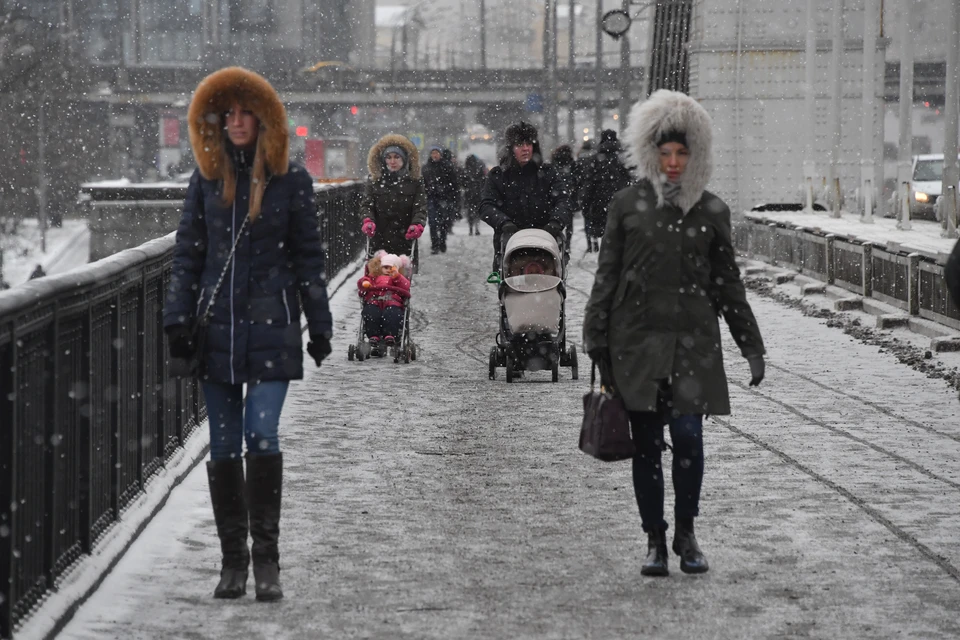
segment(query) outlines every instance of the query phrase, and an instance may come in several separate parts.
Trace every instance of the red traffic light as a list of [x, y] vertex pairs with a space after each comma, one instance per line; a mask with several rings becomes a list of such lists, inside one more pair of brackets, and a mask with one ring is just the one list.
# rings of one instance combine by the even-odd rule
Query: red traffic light
[[359, 111], [359, 110], [358, 106], [354, 105], [350, 107], [350, 113], [353, 115], [357, 115]]
[[295, 130], [296, 137], [308, 137], [308, 127], [304, 126], [297, 126]]

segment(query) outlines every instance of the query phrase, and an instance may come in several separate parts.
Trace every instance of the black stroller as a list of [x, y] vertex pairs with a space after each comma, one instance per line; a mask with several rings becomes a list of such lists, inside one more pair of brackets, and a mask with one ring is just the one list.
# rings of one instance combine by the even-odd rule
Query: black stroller
[[[356, 360], [361, 362], [369, 358], [378, 357], [392, 357], [395, 363], [408, 363], [417, 359], [417, 348], [412, 339], [410, 330], [411, 300], [407, 298], [404, 311], [400, 334], [396, 336], [393, 344], [373, 344], [367, 339], [363, 314], [361, 314], [355, 343], [348, 346], [348, 361]], [[418, 240], [413, 240], [410, 253], [412, 257], [410, 271], [402, 273], [413, 285], [413, 275], [418, 271], [416, 261]], [[368, 238], [364, 261], [368, 262], [373, 256], [370, 249], [370, 242]], [[362, 296], [360, 300], [362, 308], [364, 303]], [[367, 268], [365, 264], [365, 275]]]
[[491, 348], [489, 359], [489, 379], [495, 379], [497, 367], [506, 367], [506, 382], [511, 383], [525, 371], [551, 370], [553, 383], [559, 381], [559, 366], [570, 367], [573, 380], [578, 378], [577, 354], [575, 346], [567, 347], [565, 337], [565, 265], [563, 249], [549, 232], [537, 229], [527, 229], [515, 233], [507, 240], [502, 252], [498, 288], [500, 328], [496, 339], [498, 345]]

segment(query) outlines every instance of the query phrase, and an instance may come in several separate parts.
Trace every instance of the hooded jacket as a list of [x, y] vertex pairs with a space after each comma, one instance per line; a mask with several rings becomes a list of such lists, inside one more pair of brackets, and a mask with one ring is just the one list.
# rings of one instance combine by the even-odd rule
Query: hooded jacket
[[[743, 356], [764, 354], [763, 342], [741, 280], [732, 245], [730, 210], [720, 198], [704, 190], [712, 167], [710, 119], [705, 110], [691, 98], [679, 92], [660, 90], [632, 108], [626, 143], [639, 183], [617, 192], [612, 201], [594, 283], [584, 316], [584, 341], [587, 349], [606, 348], [611, 356], [613, 382], [630, 411], [657, 411], [658, 386], [664, 381], [671, 385], [674, 409], [683, 414], [727, 414], [730, 410], [718, 319], [722, 314]], [[683, 176], [679, 205], [665, 201], [660, 186], [658, 141], [665, 130], [685, 132], [691, 154]]]
[[[543, 228], [549, 221], [555, 221], [566, 227], [572, 220], [571, 195], [571, 184], [549, 164], [544, 165], [535, 127], [524, 122], [507, 127], [505, 134], [505, 144], [499, 154], [499, 165], [490, 169], [481, 192], [480, 217], [498, 233], [503, 224], [508, 221], [515, 223], [520, 229]], [[523, 141], [533, 141], [533, 156], [526, 165], [522, 166], [514, 159], [513, 148]]]
[[[371, 241], [372, 252], [383, 249], [388, 253], [401, 254], [409, 252], [411, 241], [406, 240], [405, 235], [410, 225], [427, 225], [426, 193], [421, 177], [418, 151], [411, 141], [399, 134], [389, 134], [382, 137], [369, 151], [367, 161], [369, 173], [361, 203], [361, 219], [370, 218], [376, 225], [376, 232]], [[407, 155], [405, 168], [395, 174], [387, 171], [382, 156], [384, 150], [393, 145], [404, 149]]]
[[[306, 315], [311, 335], [331, 336], [332, 330], [312, 179], [303, 167], [287, 162], [288, 128], [285, 111], [276, 92], [264, 78], [247, 70], [231, 66], [209, 75], [197, 86], [189, 110], [190, 139], [198, 166], [190, 181], [175, 244], [171, 277], [164, 305], [164, 327], [191, 325], [206, 310], [245, 218], [251, 214], [213, 305], [203, 361], [205, 381], [235, 384], [268, 380], [288, 380], [302, 378], [301, 306]], [[236, 101], [252, 111], [261, 123], [255, 150], [235, 150], [224, 133], [224, 114]], [[228, 202], [225, 187], [233, 183], [233, 198]]]

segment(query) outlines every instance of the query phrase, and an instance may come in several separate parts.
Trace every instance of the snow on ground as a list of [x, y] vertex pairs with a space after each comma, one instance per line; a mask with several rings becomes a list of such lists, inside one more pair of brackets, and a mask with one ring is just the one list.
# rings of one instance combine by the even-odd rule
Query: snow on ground
[[908, 231], [897, 229], [895, 219], [876, 217], [872, 224], [862, 223], [859, 215], [844, 212], [841, 218], [832, 218], [829, 212], [748, 212], [743, 213], [746, 217], [799, 226], [884, 245], [888, 243], [898, 243], [906, 249], [933, 254], [942, 253], [949, 254], [957, 240], [941, 237], [941, 228], [940, 223], [922, 220], [912, 220], [912, 229]]
[[61, 227], [49, 227], [46, 234], [46, 251], [42, 251], [42, 235], [37, 219], [26, 219], [22, 223], [16, 235], [4, 238], [2, 248], [3, 253], [2, 278], [12, 287], [28, 281], [31, 274], [39, 263], [47, 275], [63, 273], [88, 263], [90, 236], [86, 220], [76, 219], [65, 219]]
[[[277, 604], [255, 603], [252, 592], [236, 602], [212, 599], [220, 558], [202, 464], [192, 472], [98, 590], [58, 637], [66, 639], [119, 638], [682, 638], [806, 637], [825, 638], [952, 638], [960, 635], [960, 517], [955, 509], [960, 488], [960, 425], [956, 398], [942, 381], [930, 379], [817, 319], [763, 298], [751, 297], [770, 353], [767, 378], [759, 389], [748, 388], [748, 368], [726, 339], [734, 415], [710, 419], [705, 430], [707, 467], [698, 536], [713, 568], [703, 577], [684, 576], [671, 557], [671, 577], [651, 580], [638, 575], [645, 548], [632, 492], [629, 463], [601, 463], [582, 455], [576, 447], [588, 370], [573, 382], [565, 368], [554, 385], [546, 372], [530, 373], [514, 384], [487, 380], [487, 354], [493, 343], [497, 313], [495, 288], [484, 282], [491, 251], [489, 235], [471, 238], [459, 224], [446, 255], [425, 256], [414, 286], [413, 326], [420, 349], [418, 361], [404, 366], [388, 360], [348, 362], [345, 354], [358, 323], [359, 305], [349, 285], [332, 299], [337, 331], [334, 356], [291, 388], [281, 427], [286, 469], [280, 558], [286, 598]], [[568, 286], [569, 333], [576, 343], [596, 260], [577, 233]]]

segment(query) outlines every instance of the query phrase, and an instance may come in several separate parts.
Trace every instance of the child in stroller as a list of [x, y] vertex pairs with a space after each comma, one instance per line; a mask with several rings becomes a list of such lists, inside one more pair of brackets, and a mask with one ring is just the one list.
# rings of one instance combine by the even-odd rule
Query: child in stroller
[[362, 312], [364, 330], [371, 347], [371, 355], [383, 356], [394, 345], [398, 337], [402, 335], [406, 303], [410, 296], [410, 282], [403, 272], [410, 273], [411, 263], [406, 255], [399, 256], [379, 250], [368, 263], [365, 274], [358, 282], [358, 293], [364, 302]]
[[571, 345], [568, 350], [565, 340], [565, 299], [563, 251], [551, 233], [537, 229], [520, 230], [506, 241], [500, 271], [505, 275], [498, 285], [498, 294], [500, 305], [500, 330], [497, 336], [497, 345], [490, 350], [489, 377], [495, 380], [497, 367], [505, 366], [507, 382], [512, 382], [524, 371], [550, 370], [553, 382], [559, 381], [559, 366], [570, 367], [573, 379], [577, 379], [577, 362], [575, 346]]

